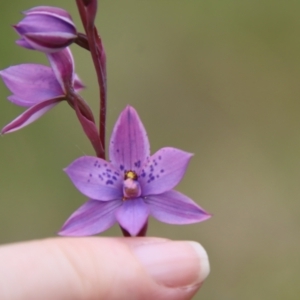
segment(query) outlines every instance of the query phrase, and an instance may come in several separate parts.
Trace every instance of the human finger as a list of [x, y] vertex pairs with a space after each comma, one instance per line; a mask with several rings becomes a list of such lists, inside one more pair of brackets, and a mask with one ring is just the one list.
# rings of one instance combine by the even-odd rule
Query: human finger
[[13, 244], [0, 247], [0, 299], [18, 300], [29, 299], [83, 300], [96, 299], [147, 299], [181, 300], [190, 299], [194, 295], [209, 272], [209, 264], [206, 252], [200, 244], [194, 242], [176, 241], [154, 238], [109, 238], [89, 237], [87, 238], [57, 238]]

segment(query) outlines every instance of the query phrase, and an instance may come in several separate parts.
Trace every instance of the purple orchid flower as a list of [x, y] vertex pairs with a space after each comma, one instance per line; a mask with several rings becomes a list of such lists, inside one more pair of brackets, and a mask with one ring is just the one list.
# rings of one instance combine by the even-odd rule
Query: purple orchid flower
[[48, 53], [59, 51], [68, 46], [77, 38], [77, 31], [71, 17], [68, 12], [60, 8], [45, 6], [39, 6], [23, 12], [25, 16], [23, 20], [13, 27], [21, 37], [16, 43], [21, 46], [29, 49], [33, 49]]
[[162, 148], [150, 157], [150, 147], [146, 131], [136, 111], [132, 107], [127, 106], [117, 120], [111, 137], [109, 150], [110, 162], [95, 157], [85, 156], [76, 160], [69, 166], [65, 170], [73, 183], [79, 191], [90, 199], [71, 215], [58, 234], [65, 236], [81, 236], [97, 234], [106, 230], [118, 222], [121, 228], [133, 236], [139, 235], [147, 223], [150, 215], [160, 221], [171, 224], [187, 224], [204, 221], [211, 216], [189, 198], [173, 189], [183, 177], [192, 154], [170, 147]]
[[1, 130], [1, 134], [12, 132], [20, 129], [33, 122], [39, 118], [49, 110], [66, 98], [68, 91], [72, 88], [77, 91], [84, 87], [78, 76], [74, 72], [74, 63], [72, 55], [68, 47], [64, 49], [65, 50], [47, 55], [50, 62], [51, 67], [37, 64], [23, 64], [10, 67], [0, 71], [0, 75], [8, 89], [13, 93], [7, 99], [17, 105], [29, 108]]

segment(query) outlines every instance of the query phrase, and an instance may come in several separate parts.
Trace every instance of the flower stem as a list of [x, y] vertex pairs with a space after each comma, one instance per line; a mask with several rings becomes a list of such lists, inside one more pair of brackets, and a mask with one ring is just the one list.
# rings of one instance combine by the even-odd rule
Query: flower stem
[[88, 44], [87, 36], [85, 34], [81, 33], [77, 33], [77, 37], [74, 41], [74, 43], [75, 43], [81, 47], [89, 51], [90, 51], [89, 42]]
[[89, 110], [89, 108], [84, 101], [80, 96], [80, 95], [73, 91], [70, 91], [68, 95], [68, 103], [74, 108], [78, 118], [86, 135], [89, 139], [98, 157], [103, 157], [105, 152], [102, 146], [97, 128], [94, 121], [93, 116], [94, 115], [89, 116], [88, 111], [86, 111], [86, 105]]
[[[101, 144], [104, 151], [101, 158], [105, 159], [105, 141], [106, 119], [107, 91], [106, 68], [106, 57], [105, 53], [100, 36], [98, 35], [96, 27], [94, 25], [94, 20], [96, 15], [97, 7], [97, 1], [93, 0], [92, 1], [76, 0], [76, 2], [80, 15], [86, 34], [89, 48], [93, 61], [97, 76], [98, 83], [100, 92], [99, 133]], [[88, 48], [80, 45], [78, 41], [77, 42], [81, 47]]]
[[95, 123], [95, 120], [92, 112], [90, 108], [83, 98], [73, 90], [74, 91], [69, 91], [69, 92], [66, 99], [67, 99], [68, 104], [74, 109], [75, 109], [75, 100], [76, 102], [78, 107], [83, 115], [89, 120], [94, 123]]
[[[140, 231], [136, 236], [139, 237], [145, 237], [147, 232], [148, 224], [148, 220], [144, 225]], [[130, 233], [127, 230], [120, 226], [120, 228], [124, 237], [131, 237]]]

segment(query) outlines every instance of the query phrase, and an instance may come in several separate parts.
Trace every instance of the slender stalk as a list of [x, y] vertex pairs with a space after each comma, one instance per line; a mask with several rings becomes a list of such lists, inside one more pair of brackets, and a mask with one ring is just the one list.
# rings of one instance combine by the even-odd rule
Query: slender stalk
[[105, 159], [105, 143], [106, 117], [107, 93], [106, 70], [106, 58], [104, 50], [101, 39], [98, 34], [96, 29], [94, 25], [94, 20], [96, 15], [97, 7], [97, 1], [86, 1], [80, 0], [76, 0], [76, 2], [80, 15], [87, 37], [89, 48], [93, 61], [97, 76], [98, 83], [100, 91], [100, 109], [99, 116], [100, 114], [99, 127], [99, 134], [102, 147], [104, 151], [101, 156], [101, 158]]
[[[136, 236], [139, 237], [145, 237], [147, 232], [148, 225], [148, 221], [147, 221], [140, 231]], [[131, 237], [130, 233], [125, 229], [121, 226], [120, 227], [120, 228], [124, 237]]]
[[89, 120], [94, 123], [95, 123], [95, 120], [92, 112], [90, 108], [83, 98], [73, 90], [70, 92], [69, 90], [69, 94], [68, 94], [66, 99], [69, 105], [74, 109], [75, 109], [75, 100], [77, 104], [77, 105], [81, 112], [83, 116], [84, 116]]
[[102, 157], [104, 152], [104, 150], [102, 146], [97, 128], [94, 121], [89, 118], [82, 112], [85, 108], [84, 104], [86, 103], [84, 101], [74, 90], [69, 92], [68, 97], [68, 102], [75, 110], [77, 116], [81, 124], [82, 128], [86, 135], [89, 139], [98, 157]]
[[77, 36], [78, 37], [74, 40], [74, 44], [75, 43], [81, 47], [89, 51], [90, 50], [88, 42], [87, 37], [86, 35], [82, 33], [78, 33]]

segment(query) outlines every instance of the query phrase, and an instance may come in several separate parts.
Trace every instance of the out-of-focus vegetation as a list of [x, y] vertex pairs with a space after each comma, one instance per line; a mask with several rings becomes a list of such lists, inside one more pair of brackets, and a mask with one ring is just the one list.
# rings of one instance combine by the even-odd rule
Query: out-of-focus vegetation
[[[197, 240], [208, 250], [211, 263], [211, 275], [195, 299], [247, 300], [258, 299], [298, 299], [300, 291], [299, 281], [300, 273], [300, 239], [299, 235], [300, 219], [300, 44], [300, 1], [245, 0], [181, 1], [100, 0], [97, 24], [105, 44], [108, 60], [108, 138], [118, 114], [129, 103], [137, 109], [148, 131], [153, 151], [165, 146], [173, 146], [195, 153], [185, 178], [178, 188], [214, 215], [212, 219], [204, 223], [186, 226], [171, 226], [151, 220], [149, 234], [177, 239]], [[64, 102], [38, 121], [22, 130], [0, 138], [0, 242], [5, 243], [53, 236], [70, 214], [86, 200], [74, 187], [62, 170], [76, 158], [85, 154], [93, 155], [93, 151], [79, 126], [73, 111]], [[17, 47], [13, 42], [17, 37], [10, 26], [21, 19], [21, 11], [37, 5], [61, 6], [70, 11], [78, 25], [79, 20], [74, 1], [41, 0], [1, 1], [0, 36], [0, 69], [25, 62], [48, 63], [42, 54]], [[88, 52], [73, 46], [77, 71], [87, 87], [83, 95], [96, 112], [98, 108], [98, 92], [94, 70]], [[3, 127], [23, 110], [6, 101], [9, 91], [0, 83], [0, 126]], [[104, 235], [122, 235], [117, 226]]]

